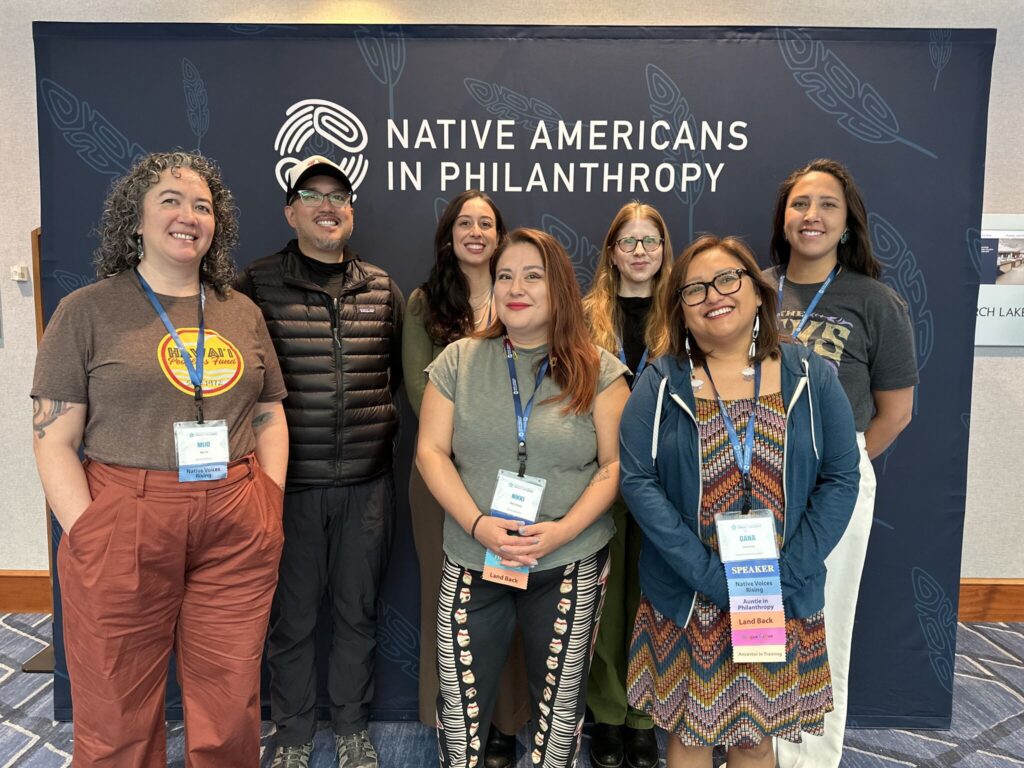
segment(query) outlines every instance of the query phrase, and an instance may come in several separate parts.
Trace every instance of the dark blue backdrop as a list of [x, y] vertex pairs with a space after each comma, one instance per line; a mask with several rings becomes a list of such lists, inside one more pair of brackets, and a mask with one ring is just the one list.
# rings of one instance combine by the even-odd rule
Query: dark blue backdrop
[[[995, 34], [992, 30], [707, 28], [267, 26], [35, 23], [43, 233], [42, 282], [46, 317], [66, 293], [93, 279], [89, 259], [107, 185], [145, 151], [195, 147], [218, 160], [241, 208], [241, 264], [278, 249], [291, 235], [281, 214], [280, 174], [295, 158], [328, 153], [360, 177], [353, 244], [367, 259], [388, 269], [408, 294], [428, 273], [436, 213], [467, 184], [466, 163], [501, 206], [507, 223], [545, 228], [564, 242], [586, 287], [607, 222], [624, 202], [636, 197], [656, 205], [666, 217], [678, 251], [700, 231], [744, 235], [765, 261], [775, 187], [788, 171], [816, 156], [834, 156], [851, 166], [869, 204], [871, 235], [890, 284], [909, 301], [921, 373], [913, 424], [876, 465], [880, 480], [875, 524], [858, 612], [849, 716], [854, 726], [949, 727], [965, 486], [977, 272], [970, 255], [980, 227], [989, 85]], [[414, 718], [417, 674], [417, 570], [403, 498], [397, 544], [384, 595], [375, 715], [384, 718]], [[397, 485], [404, 488], [415, 421], [405, 412]], [[66, 672], [59, 663], [54, 691], [56, 718], [71, 715]], [[559, 130], [570, 136], [580, 120], [586, 137], [559, 149]], [[401, 163], [419, 182], [401, 187]], [[649, 191], [632, 182], [646, 172]], [[552, 148], [535, 140], [546, 129]], [[54, 626], [60, 659], [60, 614]], [[675, 187], [658, 192], [655, 178]]]

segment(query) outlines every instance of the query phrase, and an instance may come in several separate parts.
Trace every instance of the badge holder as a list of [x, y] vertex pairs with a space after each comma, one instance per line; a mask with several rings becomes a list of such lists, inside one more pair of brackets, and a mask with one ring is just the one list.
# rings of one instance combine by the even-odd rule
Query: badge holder
[[[499, 469], [498, 477], [490, 509], [490, 515], [529, 524], [536, 522], [546, 484], [545, 479]], [[500, 556], [486, 549], [482, 579], [489, 581], [514, 587], [520, 589], [526, 589], [530, 569], [526, 566], [511, 566], [502, 564]]]
[[786, 658], [785, 616], [782, 601], [774, 515], [770, 510], [758, 509], [745, 513], [736, 511], [717, 514], [715, 519], [720, 553], [727, 576], [733, 657], [735, 663], [785, 662]]
[[195, 482], [226, 479], [227, 475], [227, 467], [229, 456], [229, 441], [227, 423], [223, 420], [174, 422], [174, 434], [179, 482]]

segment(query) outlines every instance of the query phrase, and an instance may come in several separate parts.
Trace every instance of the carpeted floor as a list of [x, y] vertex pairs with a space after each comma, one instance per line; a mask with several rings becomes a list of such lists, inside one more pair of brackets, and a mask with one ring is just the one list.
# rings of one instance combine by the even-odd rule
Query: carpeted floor
[[[849, 730], [843, 768], [894, 768], [902, 766], [973, 768], [1021, 768], [1024, 764], [1024, 624], [961, 624], [958, 631], [956, 681], [951, 731]], [[42, 615], [0, 614], [0, 768], [57, 768], [70, 765], [72, 725], [52, 722], [52, 681], [50, 675], [21, 673], [21, 664], [49, 644], [50, 617]], [[381, 768], [429, 768], [437, 764], [435, 732], [417, 723], [372, 723], [371, 736], [379, 750]], [[311, 768], [333, 768], [332, 741], [327, 730], [319, 730]], [[182, 725], [171, 722], [168, 726], [168, 766], [182, 767]], [[269, 765], [274, 739], [272, 725], [264, 725], [264, 768]], [[524, 733], [520, 737], [520, 759], [516, 768], [531, 768]], [[590, 768], [585, 742], [579, 768]]]

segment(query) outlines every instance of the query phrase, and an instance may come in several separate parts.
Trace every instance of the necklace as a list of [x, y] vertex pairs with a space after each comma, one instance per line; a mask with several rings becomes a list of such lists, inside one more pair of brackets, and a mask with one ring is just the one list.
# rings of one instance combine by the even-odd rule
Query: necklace
[[[479, 318], [474, 320], [474, 327], [479, 328], [484, 325], [489, 323], [492, 314], [490, 308], [493, 296], [493, 294], [489, 292], [481, 302], [475, 305], [471, 303], [471, 308], [474, 318], [479, 314]], [[486, 306], [487, 310], [485, 314], [483, 311]]]

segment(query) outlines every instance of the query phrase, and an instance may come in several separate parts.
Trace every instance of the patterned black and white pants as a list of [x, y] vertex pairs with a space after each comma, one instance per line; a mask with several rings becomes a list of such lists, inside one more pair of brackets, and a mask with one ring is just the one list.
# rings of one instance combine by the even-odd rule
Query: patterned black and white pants
[[607, 547], [576, 562], [546, 570], [531, 572], [526, 591], [482, 580], [481, 572], [468, 570], [445, 558], [440, 588], [437, 629], [439, 688], [437, 710], [440, 765], [444, 768], [475, 768], [483, 765], [483, 751], [509, 645], [517, 625], [521, 628], [532, 707], [531, 734], [531, 763], [542, 768], [569, 768], [576, 765], [585, 710], [586, 685], [607, 577]]

